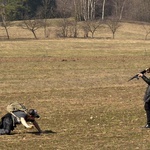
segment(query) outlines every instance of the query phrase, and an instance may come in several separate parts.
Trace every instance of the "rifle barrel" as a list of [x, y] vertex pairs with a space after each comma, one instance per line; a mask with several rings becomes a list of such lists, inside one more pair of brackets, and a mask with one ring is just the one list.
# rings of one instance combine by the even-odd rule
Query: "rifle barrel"
[[128, 82], [134, 79], [135, 78], [139, 79], [138, 78], [138, 74], [134, 75], [136, 76], [131, 77], [128, 81]]

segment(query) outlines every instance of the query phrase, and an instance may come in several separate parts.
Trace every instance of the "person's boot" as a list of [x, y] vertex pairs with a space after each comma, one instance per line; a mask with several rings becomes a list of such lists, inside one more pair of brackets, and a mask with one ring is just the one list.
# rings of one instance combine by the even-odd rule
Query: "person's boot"
[[150, 128], [150, 124], [146, 124], [143, 128]]
[[0, 135], [5, 135], [6, 133], [6, 132], [4, 129], [0, 129]]

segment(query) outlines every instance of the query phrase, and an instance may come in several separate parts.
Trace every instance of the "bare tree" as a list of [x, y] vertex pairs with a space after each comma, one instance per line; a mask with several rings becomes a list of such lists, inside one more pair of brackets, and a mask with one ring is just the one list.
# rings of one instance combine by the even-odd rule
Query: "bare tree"
[[150, 25], [143, 25], [143, 27], [145, 31], [145, 40], [149, 39], [148, 38], [149, 33], [150, 35]]
[[122, 18], [123, 13], [125, 5], [125, 4], [127, 0], [123, 0], [120, 12], [119, 20], [123, 19]]
[[88, 38], [86, 37], [88, 37], [88, 33], [90, 32], [92, 36], [92, 38], [94, 38], [94, 34], [100, 26], [102, 24], [98, 21], [86, 21], [84, 25], [83, 24], [82, 28], [84, 32], [84, 37]]
[[57, 30], [57, 35], [60, 37], [70, 37], [77, 38], [78, 32], [78, 26], [76, 25], [78, 25], [76, 20], [72, 20], [65, 18], [59, 23], [60, 30], [58, 32]]
[[65, 18], [59, 23], [59, 27], [62, 28], [56, 32], [58, 32], [57, 35], [57, 36], [61, 37], [65, 37], [63, 38], [68, 37], [69, 27], [70, 22], [69, 21], [69, 20]]
[[57, 10], [61, 18], [66, 18], [71, 16], [72, 10], [72, 5], [73, 1], [71, 0], [59, 0], [59, 2], [57, 4]]
[[106, 0], [103, 0], [102, 9], [102, 20], [104, 20], [105, 12], [105, 6]]
[[124, 8], [127, 0], [113, 0], [112, 3], [113, 1], [114, 12], [114, 16], [119, 18], [121, 21], [123, 14]]
[[52, 0], [41, 0], [41, 4], [42, 4], [38, 9], [36, 15], [36, 19], [38, 17], [39, 18], [43, 18], [43, 21], [44, 25], [43, 23], [44, 28], [44, 32], [45, 38], [47, 38], [49, 34], [46, 32], [48, 32], [47, 28], [49, 24], [48, 22], [48, 18], [49, 18], [54, 15], [54, 11], [55, 9], [53, 5], [52, 7]]
[[8, 26], [10, 26], [10, 21], [7, 21], [7, 15], [6, 10], [6, 6], [2, 3], [0, 7], [0, 13], [2, 21], [2, 25], [5, 29], [6, 33], [8, 39], [10, 39], [9, 33], [8, 30]]
[[78, 24], [76, 20], [75, 21], [71, 21], [70, 24], [69, 29], [70, 37], [77, 38], [78, 34]]
[[82, 29], [84, 33], [84, 38], [88, 38], [89, 36], [89, 29], [87, 25], [86, 27], [85, 23], [83, 26], [82, 24]]
[[87, 21], [88, 20], [94, 20], [95, 18], [96, 1], [97, 0], [73, 0], [74, 4], [73, 2], [74, 6], [75, 14], [75, 18], [80, 21], [81, 20]]
[[73, 0], [74, 10], [74, 15], [76, 20], [81, 21], [81, 17], [80, 13], [78, 9], [79, 9], [79, 5], [77, 4], [79, 4], [77, 0]]
[[50, 4], [50, 0], [42, 0], [43, 7], [42, 11], [43, 9], [44, 23], [44, 32], [46, 38], [47, 36], [47, 19], [48, 7]]
[[42, 27], [43, 27], [43, 21], [34, 19], [35, 20], [26, 20], [21, 24], [19, 25], [24, 29], [26, 29], [32, 32], [35, 38], [36, 39], [37, 39], [36, 32], [35, 31]]
[[90, 20], [94, 20], [95, 18], [95, 12], [96, 0], [82, 0], [82, 2], [83, 16], [85, 21]]
[[106, 21], [106, 25], [108, 26], [111, 31], [113, 35], [113, 40], [115, 38], [115, 34], [117, 30], [118, 30], [121, 25], [120, 24], [119, 19], [113, 18], [110, 19]]
[[82, 10], [83, 6], [83, 0], [73, 0], [74, 10], [74, 14], [75, 18], [77, 21], [81, 21], [84, 20], [83, 17], [83, 8]]

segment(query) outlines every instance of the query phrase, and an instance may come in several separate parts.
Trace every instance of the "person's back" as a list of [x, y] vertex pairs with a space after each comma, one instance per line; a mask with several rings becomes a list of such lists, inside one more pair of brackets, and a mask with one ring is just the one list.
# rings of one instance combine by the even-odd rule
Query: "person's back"
[[17, 124], [21, 124], [21, 118], [24, 118], [26, 121], [27, 115], [28, 114], [23, 111], [14, 111], [12, 115], [12, 117], [14, 126], [15, 128]]

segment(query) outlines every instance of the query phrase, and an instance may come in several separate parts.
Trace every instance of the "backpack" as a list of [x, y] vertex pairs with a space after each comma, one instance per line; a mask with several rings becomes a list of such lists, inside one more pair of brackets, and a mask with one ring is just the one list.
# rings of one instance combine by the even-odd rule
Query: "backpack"
[[26, 113], [27, 113], [27, 108], [23, 105], [17, 102], [14, 102], [12, 103], [6, 106], [8, 107], [6, 108], [7, 112], [12, 113], [15, 111], [20, 111], [18, 110], [23, 111]]
[[17, 102], [14, 102], [8, 105], [7, 106], [6, 108], [7, 112], [8, 112], [14, 116], [17, 120], [19, 123], [20, 121], [19, 117], [18, 117], [12, 112], [19, 111], [24, 111], [27, 115], [27, 111], [28, 111], [26, 107], [23, 105]]

